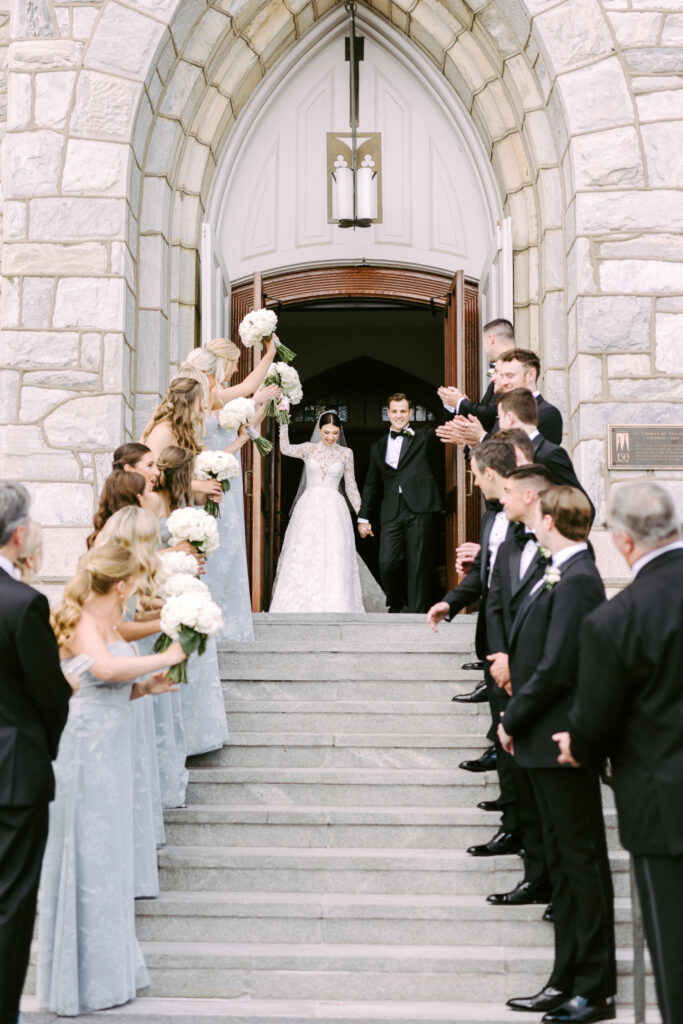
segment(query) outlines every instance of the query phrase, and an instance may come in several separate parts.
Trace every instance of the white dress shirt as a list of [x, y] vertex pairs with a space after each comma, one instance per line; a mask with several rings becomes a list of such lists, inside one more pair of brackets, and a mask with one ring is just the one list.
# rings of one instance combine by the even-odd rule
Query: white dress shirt
[[[519, 569], [519, 581], [523, 578], [528, 570], [535, 555], [538, 549], [537, 543], [535, 539], [531, 539], [527, 541], [525, 546], [521, 553]], [[528, 530], [527, 530], [527, 532], [533, 532]]]
[[683, 549], [683, 540], [679, 540], [655, 549], [649, 552], [633, 563], [631, 570], [634, 577], [640, 572], [643, 567], [661, 555], [670, 551]]
[[551, 563], [554, 567], [559, 567], [565, 563], [575, 555], [582, 551], [587, 550], [588, 546], [586, 542], [578, 542], [567, 547], [561, 550], [552, 556]]
[[509, 521], [504, 511], [497, 513], [489, 535], [488, 548], [489, 553], [488, 558], [488, 582], [490, 583], [493, 570], [499, 547], [505, 539], [509, 525]]
[[[386, 463], [393, 468], [397, 469], [401, 453], [404, 437], [402, 434], [392, 439], [391, 432], [387, 435], [387, 444], [385, 458]], [[366, 524], [369, 520], [362, 518], [358, 518], [358, 524]], [[403, 492], [399, 484], [399, 495]]]
[[0, 568], [4, 570], [7, 574], [16, 579], [20, 579], [21, 577], [20, 570], [7, 558], [3, 555], [0, 555]]

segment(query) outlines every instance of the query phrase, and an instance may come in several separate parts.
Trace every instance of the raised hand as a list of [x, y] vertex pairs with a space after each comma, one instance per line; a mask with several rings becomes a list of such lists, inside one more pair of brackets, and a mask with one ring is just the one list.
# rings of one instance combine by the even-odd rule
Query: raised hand
[[447, 405], [457, 409], [458, 404], [466, 395], [456, 387], [450, 386], [442, 386], [437, 389], [437, 395], [444, 405]]
[[210, 499], [217, 503], [221, 501], [223, 493], [221, 482], [212, 478], [211, 480], [192, 480], [192, 491], [197, 494], [204, 495], [206, 499]]
[[253, 400], [257, 406], [265, 404], [272, 398], [279, 400], [281, 396], [281, 390], [277, 384], [271, 384], [266, 387], [258, 389], [253, 396]]

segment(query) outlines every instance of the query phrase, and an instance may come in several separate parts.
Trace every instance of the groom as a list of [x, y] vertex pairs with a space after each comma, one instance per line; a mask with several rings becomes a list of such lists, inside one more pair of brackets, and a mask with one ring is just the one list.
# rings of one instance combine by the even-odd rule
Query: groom
[[442, 510], [441, 492], [429, 464], [430, 450], [438, 445], [434, 429], [422, 429], [416, 432], [409, 425], [412, 405], [403, 393], [396, 393], [388, 399], [388, 416], [392, 430], [371, 446], [369, 463], [358, 519], [358, 529], [361, 537], [374, 536], [371, 521], [379, 508], [381, 528], [379, 560], [380, 573], [390, 612], [400, 612], [405, 606], [409, 612], [423, 613], [430, 607], [438, 513]]

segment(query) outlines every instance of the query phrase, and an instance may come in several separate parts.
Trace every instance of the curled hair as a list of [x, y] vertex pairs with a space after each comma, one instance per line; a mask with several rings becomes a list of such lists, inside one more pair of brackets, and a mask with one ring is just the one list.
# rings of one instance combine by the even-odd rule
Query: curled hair
[[192, 492], [191, 487], [195, 456], [194, 452], [179, 446], [170, 445], [163, 449], [157, 460], [157, 465], [159, 472], [159, 477], [155, 486], [155, 491], [166, 493], [171, 510], [192, 504]]
[[138, 593], [150, 596], [156, 593], [157, 574], [159, 567], [158, 549], [160, 542], [159, 523], [157, 517], [146, 509], [132, 506], [118, 510], [106, 523], [97, 540], [97, 545], [111, 543], [122, 545], [132, 552], [140, 568], [141, 578]]
[[112, 470], [123, 470], [126, 465], [134, 466], [152, 451], [144, 444], [137, 442], [127, 442], [118, 447], [115, 451], [113, 457]]
[[201, 382], [187, 377], [176, 377], [169, 385], [164, 398], [157, 407], [143, 434], [142, 441], [149, 437], [154, 427], [163, 422], [169, 422], [178, 445], [187, 448], [196, 454], [201, 451], [204, 426], [203, 413], [200, 402], [203, 392]]
[[516, 466], [516, 456], [514, 445], [506, 441], [497, 440], [497, 435], [490, 439], [479, 443], [471, 452], [471, 459], [475, 460], [480, 473], [489, 468], [505, 478]]
[[107, 543], [92, 549], [81, 560], [77, 573], [67, 585], [64, 591], [61, 603], [52, 613], [51, 623], [59, 648], [68, 648], [73, 640], [73, 636], [82, 616], [85, 603], [92, 595], [106, 595], [117, 582], [128, 579], [141, 570], [134, 554], [121, 544]]
[[328, 411], [321, 416], [319, 422], [319, 427], [321, 428], [326, 425], [332, 425], [340, 429], [341, 429], [341, 422], [337, 413], [333, 411]]
[[564, 538], [578, 542], [587, 540], [589, 535], [593, 511], [589, 500], [585, 493], [577, 488], [565, 485], [552, 485], [544, 490], [540, 497], [540, 509], [543, 516], [548, 515], [552, 517], [555, 527]]
[[94, 531], [87, 538], [86, 543], [88, 548], [92, 547], [98, 535], [109, 518], [120, 509], [130, 506], [139, 507], [141, 498], [145, 490], [146, 482], [143, 476], [135, 472], [116, 469], [106, 479], [101, 492], [98, 508], [93, 518]]

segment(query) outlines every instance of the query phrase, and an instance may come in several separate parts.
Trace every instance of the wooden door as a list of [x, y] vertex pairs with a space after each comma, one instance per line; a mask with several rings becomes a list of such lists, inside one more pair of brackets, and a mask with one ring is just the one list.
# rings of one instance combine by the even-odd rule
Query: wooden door
[[[480, 393], [480, 350], [478, 296], [477, 286], [465, 280], [464, 271], [458, 271], [452, 280], [444, 313], [444, 367], [446, 384], [454, 384], [472, 400], [477, 400]], [[478, 540], [481, 517], [481, 497], [473, 485], [472, 474], [462, 446], [446, 448], [446, 562], [448, 587], [456, 586], [458, 579], [455, 570], [455, 550], [461, 542]]]

